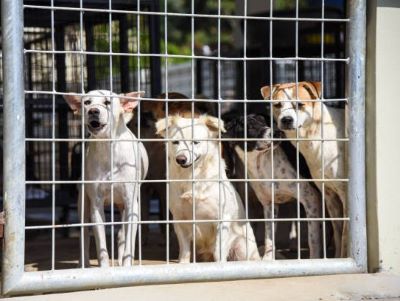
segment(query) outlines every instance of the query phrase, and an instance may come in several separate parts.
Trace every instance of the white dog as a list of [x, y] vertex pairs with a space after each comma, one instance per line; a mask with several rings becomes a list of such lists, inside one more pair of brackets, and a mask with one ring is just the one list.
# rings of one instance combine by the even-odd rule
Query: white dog
[[[156, 124], [157, 134], [166, 137], [166, 130], [168, 130], [168, 138], [173, 140], [168, 142], [170, 179], [185, 179], [189, 181], [170, 182], [170, 209], [175, 220], [182, 221], [191, 221], [193, 217], [193, 205], [195, 210], [195, 220], [211, 220], [222, 219], [222, 222], [199, 222], [195, 224], [195, 234], [196, 254], [204, 260], [213, 260], [223, 262], [227, 260], [245, 260], [247, 256], [251, 259], [260, 259], [253, 231], [248, 223], [228, 220], [245, 219], [245, 214], [243, 205], [236, 191], [227, 179], [224, 160], [221, 158], [218, 141], [206, 141], [210, 138], [217, 138], [219, 131], [224, 131], [223, 121], [213, 117], [203, 115], [193, 119], [174, 116], [159, 120]], [[192, 222], [174, 223], [174, 228], [177, 235], [179, 246], [179, 263], [190, 263], [191, 243], [193, 239]], [[191, 182], [192, 177], [196, 179], [209, 179], [209, 182], [205, 181]], [[248, 255], [246, 251], [246, 235], [247, 237]], [[192, 176], [192, 167], [194, 172]]]
[[[66, 101], [75, 113], [81, 113], [81, 107], [83, 102], [83, 112], [85, 124], [90, 134], [90, 138], [113, 138], [126, 140], [119, 142], [115, 141], [112, 146], [113, 150], [113, 169], [111, 174], [111, 141], [94, 141], [87, 143], [85, 158], [85, 171], [82, 177], [84, 180], [97, 181], [108, 181], [112, 180], [119, 181], [132, 181], [129, 183], [113, 183], [113, 194], [114, 204], [121, 212], [122, 221], [127, 223], [122, 225], [118, 233], [118, 265], [130, 266], [134, 258], [135, 242], [139, 213], [138, 202], [139, 184], [131, 182], [145, 178], [148, 167], [148, 159], [146, 151], [142, 144], [138, 142], [136, 137], [127, 127], [125, 117], [132, 116], [132, 112], [138, 103], [137, 99], [130, 100], [106, 90], [95, 90], [82, 97], [70, 96], [65, 96]], [[79, 213], [85, 224], [90, 221], [97, 224], [93, 226], [97, 250], [97, 256], [101, 267], [109, 267], [109, 257], [106, 244], [104, 206], [111, 204], [111, 183], [91, 183], [84, 186], [84, 206], [82, 206], [82, 193], [81, 188], [78, 203]], [[84, 236], [84, 264], [89, 267], [89, 244], [88, 227], [85, 227]], [[130, 98], [137, 98], [143, 95], [143, 92], [132, 92], [125, 95]]]
[[[287, 137], [293, 139], [292, 143], [296, 146], [296, 133], [298, 129], [298, 138], [327, 139], [329, 141], [308, 140], [299, 142], [299, 150], [303, 155], [309, 167], [313, 179], [322, 179], [322, 154], [324, 161], [324, 178], [329, 179], [341, 179], [346, 178], [345, 153], [345, 146], [343, 142], [328, 139], [345, 138], [345, 111], [341, 109], [326, 106], [320, 101], [306, 101], [319, 99], [321, 92], [321, 84], [317, 82], [298, 82], [298, 98], [296, 94], [296, 83], [274, 85], [271, 93], [270, 86], [266, 86], [261, 89], [261, 93], [264, 99], [270, 99], [271, 94], [273, 101], [273, 114], [279, 128], [284, 131]], [[325, 196], [327, 208], [331, 217], [341, 217], [347, 214], [346, 195], [346, 183], [339, 181], [326, 181], [325, 186]], [[335, 248], [335, 257], [347, 257], [347, 232], [341, 221], [333, 221]], [[296, 108], [296, 103], [281, 100], [291, 100], [296, 98], [300, 100]], [[322, 190], [322, 182], [318, 181], [314, 183]]]

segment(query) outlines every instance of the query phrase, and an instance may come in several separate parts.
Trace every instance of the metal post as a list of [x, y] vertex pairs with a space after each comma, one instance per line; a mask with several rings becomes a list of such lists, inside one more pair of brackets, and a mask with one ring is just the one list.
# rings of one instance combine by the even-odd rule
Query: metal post
[[355, 261], [358, 267], [363, 271], [367, 271], [366, 228], [366, 206], [365, 183], [365, 61], [366, 39], [366, 0], [349, 1], [349, 13], [351, 17], [348, 33], [348, 47], [350, 62], [348, 73], [349, 120], [349, 170], [348, 205], [350, 221], [349, 238], [349, 245], [350, 255]]
[[[87, 61], [87, 91], [95, 90], [97, 85], [96, 80], [96, 68], [95, 61], [96, 57], [92, 55], [86, 55]], [[86, 45], [87, 52], [88, 51], [93, 51], [95, 50], [94, 43], [94, 39], [93, 24], [91, 20], [86, 22], [85, 23]]]
[[[150, 72], [151, 82], [151, 95], [154, 97], [158, 96], [161, 92], [161, 61], [159, 57], [150, 57], [150, 66], [151, 74]], [[154, 15], [149, 15], [149, 21], [150, 41], [150, 49], [151, 53], [156, 53], [156, 54], [160, 53], [160, 21], [158, 16]], [[159, 12], [160, 8], [159, 7], [159, 1], [153, 1], [151, 5], [154, 12]]]
[[4, 251], [2, 263], [2, 288], [3, 294], [11, 290], [20, 280], [24, 271], [25, 205], [25, 124], [23, 55], [24, 46], [23, 41], [23, 0], [2, 0], [2, 23], [3, 59], [4, 89], [4, 124], [3, 128], [4, 138], [3, 149], [4, 147], [3, 167], [5, 225], [4, 244]]
[[[65, 101], [63, 101], [61, 96], [58, 96], [57, 102], [58, 108], [58, 131], [60, 137], [69, 137], [68, 118], [68, 111], [69, 109]], [[65, 54], [57, 54], [55, 58], [57, 77], [56, 89], [63, 92], [66, 91], [66, 69]], [[59, 155], [60, 175], [60, 179], [69, 179], [68, 168], [68, 142], [60, 142], [59, 145]], [[61, 50], [65, 49], [65, 45], [64, 41], [65, 35], [65, 29], [61, 26], [57, 26], [55, 29], [55, 40], [56, 48]]]
[[[129, 65], [130, 58], [127, 56], [120, 56], [120, 70], [121, 84], [120, 91], [126, 93], [131, 90], [131, 85]], [[129, 53], [129, 49], [128, 44], [129, 44], [128, 37], [128, 31], [129, 27], [127, 18], [126, 14], [119, 17], [119, 45], [121, 53]]]

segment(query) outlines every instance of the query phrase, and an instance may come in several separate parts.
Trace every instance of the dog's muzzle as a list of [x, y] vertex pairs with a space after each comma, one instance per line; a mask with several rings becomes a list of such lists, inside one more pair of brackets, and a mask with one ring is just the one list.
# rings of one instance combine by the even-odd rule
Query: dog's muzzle
[[285, 116], [280, 119], [281, 128], [285, 130], [289, 130], [294, 129], [294, 121], [293, 117], [289, 116]]
[[[188, 168], [193, 164], [188, 164], [188, 158], [184, 155], [178, 155], [175, 160], [177, 161], [175, 162], [183, 168]], [[195, 160], [196, 163], [199, 160], [200, 156], [198, 156]]]
[[100, 111], [99, 109], [94, 107], [95, 108], [90, 108], [87, 113], [88, 115], [88, 127], [89, 131], [95, 134], [96, 133], [103, 129], [106, 125], [106, 123], [102, 123], [100, 120]]

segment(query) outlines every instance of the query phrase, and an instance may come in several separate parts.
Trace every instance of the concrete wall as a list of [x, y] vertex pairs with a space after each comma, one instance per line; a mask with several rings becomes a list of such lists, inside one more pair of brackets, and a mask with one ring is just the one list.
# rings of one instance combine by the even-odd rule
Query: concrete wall
[[366, 123], [367, 127], [367, 191], [369, 271], [391, 271], [400, 274], [400, 190], [400, 143], [400, 88], [400, 1], [392, 0], [368, 0], [367, 41], [367, 115]]

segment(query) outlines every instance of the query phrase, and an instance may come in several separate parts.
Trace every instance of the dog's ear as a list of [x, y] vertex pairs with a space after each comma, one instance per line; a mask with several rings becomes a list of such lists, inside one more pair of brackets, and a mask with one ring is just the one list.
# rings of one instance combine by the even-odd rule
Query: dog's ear
[[174, 117], [166, 117], [168, 118], [159, 119], [156, 123], [155, 125], [156, 129], [156, 135], [158, 135], [162, 137], [165, 137], [166, 129], [170, 127], [172, 123], [172, 118]]
[[311, 99], [316, 99], [320, 98], [322, 94], [321, 91], [321, 82], [311, 82], [305, 81], [307, 82], [302, 82], [301, 85], [307, 90], [311, 97]]
[[204, 123], [208, 128], [211, 131], [219, 131], [219, 130], [223, 133], [227, 132], [226, 131], [224, 125], [224, 121], [218, 118], [211, 116], [206, 116], [208, 115], [204, 116], [203, 117]]
[[126, 98], [123, 97], [125, 96], [131, 98], [138, 98], [144, 96], [145, 92], [143, 91], [134, 91], [136, 92], [131, 92], [124, 94], [120, 95], [120, 101], [123, 109], [125, 113], [130, 113], [136, 108], [138, 104], [138, 100], [134, 100]]
[[277, 84], [272, 86], [272, 94], [271, 91], [271, 86], [269, 85], [267, 85], [261, 88], [261, 93], [262, 97], [266, 100], [270, 99], [271, 95], [272, 97], [273, 95], [279, 86], [279, 84]]
[[63, 96], [65, 100], [71, 109], [74, 113], [74, 114], [78, 114], [80, 112], [81, 108], [81, 98], [80, 96], [72, 95], [65, 95]]

